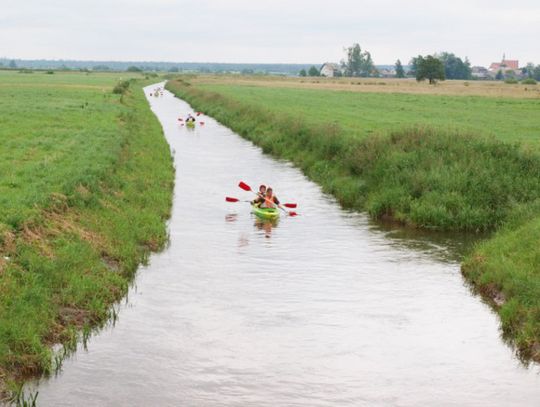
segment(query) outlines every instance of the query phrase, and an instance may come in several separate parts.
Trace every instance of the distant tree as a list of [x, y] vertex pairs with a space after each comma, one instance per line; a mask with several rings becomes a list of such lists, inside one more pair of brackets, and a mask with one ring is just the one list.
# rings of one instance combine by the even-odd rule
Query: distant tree
[[299, 76], [302, 77], [306, 77], [307, 75], [307, 73], [305, 69], [301, 69], [299, 73]]
[[409, 60], [410, 69], [408, 73], [410, 75], [416, 77], [416, 75], [418, 68], [418, 59], [423, 57], [419, 55], [419, 56], [411, 58], [410, 62]]
[[535, 80], [540, 81], [540, 65], [538, 65], [534, 68], [532, 76]]
[[175, 66], [171, 67], [168, 70], [168, 72], [175, 73], [179, 72], [179, 68]]
[[429, 84], [435, 84], [437, 80], [445, 81], [445, 73], [444, 66], [441, 60], [433, 56], [429, 55], [425, 57], [419, 56], [416, 61], [416, 80], [418, 81], [429, 80]]
[[136, 66], [130, 66], [127, 68], [127, 72], [142, 72], [142, 69]]
[[309, 76], [313, 77], [320, 76], [320, 71], [315, 66], [311, 66], [309, 69], [308, 74]]
[[17, 65], [15, 61], [13, 60], [11, 60], [8, 66], [8, 67], [12, 69], [16, 69], [17, 67]]
[[356, 43], [345, 49], [347, 55], [346, 60], [342, 60], [341, 64], [343, 68], [343, 75], [350, 77], [365, 77], [373, 75], [375, 70], [374, 64], [371, 55], [367, 50], [363, 52], [359, 44]]
[[255, 73], [256, 72], [252, 69], [248, 68], [245, 68], [241, 70], [241, 74], [244, 75], [254, 75]]
[[472, 73], [470, 63], [466, 57], [464, 62], [460, 57], [456, 57], [453, 53], [443, 52], [434, 56], [437, 58], [443, 63], [445, 72], [446, 79], [461, 79], [466, 80], [471, 79]]
[[404, 69], [400, 60], [398, 59], [395, 64], [396, 78], [404, 78], [405, 76], [405, 74]]
[[534, 65], [532, 62], [528, 62], [525, 67], [521, 68], [522, 75], [528, 78], [532, 78], [533, 73], [534, 69]]
[[504, 78], [504, 76], [502, 70], [499, 70], [496, 75], [495, 78], [497, 80], [503, 80]]
[[106, 65], [97, 65], [92, 68], [95, 71], [109, 71], [110, 69], [110, 67]]

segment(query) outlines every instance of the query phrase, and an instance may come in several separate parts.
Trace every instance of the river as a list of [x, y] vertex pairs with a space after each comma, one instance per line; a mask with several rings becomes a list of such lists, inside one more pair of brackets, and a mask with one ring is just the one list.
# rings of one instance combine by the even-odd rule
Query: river
[[[161, 123], [175, 159], [176, 177], [173, 212], [169, 224], [170, 244], [165, 251], [151, 256], [148, 266], [141, 267], [116, 322], [91, 336], [87, 349], [80, 349], [66, 361], [60, 374], [37, 384], [39, 406], [506, 406], [540, 406], [540, 370], [538, 365], [523, 366], [500, 337], [498, 317], [464, 284], [459, 265], [460, 238], [450, 237], [401, 236], [399, 230], [385, 229], [370, 222], [364, 214], [347, 212], [290, 164], [264, 155], [260, 149], [208, 117], [193, 130], [182, 127], [177, 119], [193, 110], [165, 90], [163, 97], [147, 97]], [[297, 217], [282, 216], [277, 225], [259, 223], [250, 213], [248, 203], [225, 203], [225, 195], [251, 200], [251, 195], [236, 187], [240, 179], [255, 187], [262, 182], [272, 186], [282, 202], [298, 202]], [[145, 88], [147, 96], [158, 85]]]

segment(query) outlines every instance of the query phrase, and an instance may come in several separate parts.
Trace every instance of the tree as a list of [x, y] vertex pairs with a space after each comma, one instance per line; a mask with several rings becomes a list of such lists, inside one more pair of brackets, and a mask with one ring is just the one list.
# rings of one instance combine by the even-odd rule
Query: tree
[[344, 73], [344, 76], [355, 77], [365, 77], [370, 76], [374, 73], [375, 69], [371, 55], [368, 51], [363, 52], [359, 44], [355, 43], [350, 47], [346, 48], [347, 57], [346, 61], [341, 61]]
[[10, 67], [8, 68], [15, 69], [17, 68], [17, 65], [15, 61], [13, 60], [11, 60], [8, 66]]
[[127, 69], [128, 72], [141, 72], [142, 70], [141, 68], [134, 66], [129, 66]]
[[433, 56], [429, 55], [425, 57], [420, 56], [416, 58], [416, 81], [422, 81], [428, 79], [430, 84], [435, 84], [437, 80], [445, 80], [445, 73], [444, 66], [441, 60]]
[[306, 77], [307, 75], [307, 73], [305, 69], [301, 69], [299, 73], [299, 76], [302, 77]]
[[495, 78], [496, 80], [500, 80], [504, 79], [504, 76], [502, 70], [499, 70], [496, 75]]
[[443, 52], [434, 56], [442, 62], [444, 66], [446, 79], [460, 79], [467, 80], [472, 78], [472, 72], [468, 58], [465, 58], [465, 61], [451, 53]]
[[318, 76], [320, 76], [320, 72], [319, 71], [315, 66], [311, 66], [308, 72], [308, 75], [313, 77]]
[[400, 60], [398, 59], [395, 64], [396, 78], [404, 78], [405, 76], [404, 70], [402, 64]]
[[540, 81], [540, 65], [538, 65], [534, 68], [532, 76], [535, 80]]

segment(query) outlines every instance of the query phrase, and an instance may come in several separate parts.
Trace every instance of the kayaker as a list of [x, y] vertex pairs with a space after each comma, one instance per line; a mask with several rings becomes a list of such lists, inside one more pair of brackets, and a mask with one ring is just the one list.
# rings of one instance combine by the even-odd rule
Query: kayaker
[[259, 190], [257, 193], [257, 198], [252, 201], [251, 204], [254, 205], [260, 206], [264, 201], [265, 199], [266, 190], [266, 186], [263, 184], [259, 186]]
[[260, 206], [262, 208], [273, 208], [277, 207], [282, 208], [278, 199], [273, 193], [273, 191], [271, 187], [266, 188], [266, 193], [263, 201]]
[[190, 114], [188, 114], [188, 116], [185, 121], [188, 122], [194, 122], [197, 120]]

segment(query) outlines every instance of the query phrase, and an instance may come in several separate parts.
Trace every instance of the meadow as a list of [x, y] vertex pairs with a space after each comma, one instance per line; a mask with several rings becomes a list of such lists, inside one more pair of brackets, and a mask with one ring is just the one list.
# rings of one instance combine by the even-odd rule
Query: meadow
[[[326, 191], [333, 194], [344, 207], [366, 211], [374, 218], [396, 221], [406, 226], [431, 230], [496, 233], [493, 238], [483, 242], [464, 260], [463, 272], [474, 288], [484, 295], [501, 316], [502, 328], [522, 356], [540, 360], [540, 237], [538, 233], [540, 210], [540, 99], [536, 97], [521, 98], [517, 96], [524, 88], [507, 97], [479, 96], [462, 83], [446, 85], [452, 89], [464, 89], [461, 97], [425, 84], [417, 84], [419, 92], [375, 92], [342, 90], [340, 82], [321, 80], [321, 88], [307, 87], [301, 80], [215, 77], [181, 77], [166, 86], [199, 110], [205, 112], [260, 146], [265, 152], [291, 161]], [[502, 88], [501, 92], [493, 91], [488, 95], [508, 92], [505, 83], [491, 84]]]
[[[169, 215], [172, 196], [173, 172], [169, 149], [158, 123], [148, 106], [142, 90], [145, 80], [138, 74], [137, 79], [116, 73], [23, 73], [0, 71], [0, 174], [0, 383], [0, 390], [12, 387], [17, 380], [32, 375], [53, 372], [61, 362], [61, 357], [53, 357], [52, 345], [60, 343], [70, 350], [75, 346], [82, 330], [87, 336], [91, 329], [107, 321], [112, 311], [111, 305], [124, 296], [138, 265], [145, 260], [150, 252], [163, 246], [167, 240], [165, 221]], [[117, 83], [128, 79], [130, 85], [123, 95], [111, 92]]]
[[[274, 87], [245, 84], [240, 85], [206, 81], [202, 79], [195, 83], [198, 89], [214, 92], [232, 99], [280, 114], [301, 118], [311, 123], [322, 125], [332, 123], [339, 125], [345, 134], [357, 137], [362, 137], [402, 130], [406, 128], [422, 126], [453, 131], [467, 132], [496, 138], [509, 142], [518, 141], [534, 145], [540, 145], [540, 136], [538, 132], [540, 125], [540, 94], [536, 99], [498, 98], [469, 95], [462, 96], [438, 94], [436, 89], [434, 94], [363, 92], [306, 88]], [[498, 87], [508, 86], [503, 83]]]

